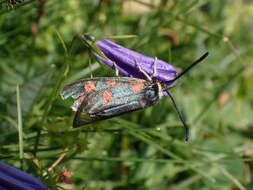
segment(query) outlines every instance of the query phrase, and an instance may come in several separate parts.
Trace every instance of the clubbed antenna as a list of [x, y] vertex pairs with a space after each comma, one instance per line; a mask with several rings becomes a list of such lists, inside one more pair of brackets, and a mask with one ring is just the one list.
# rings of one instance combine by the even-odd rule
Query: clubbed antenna
[[183, 115], [178, 108], [176, 103], [174, 99], [170, 93], [166, 90], [170, 98], [177, 113], [180, 119], [183, 124], [185, 131], [185, 141], [188, 142], [189, 140], [190, 134], [189, 132], [189, 128], [183, 116]]
[[[189, 127], [186, 122], [181, 111], [180, 113], [180, 110], [179, 110], [177, 105], [174, 99], [170, 93], [166, 90], [166, 91], [168, 94], [178, 115], [180, 119], [183, 124], [185, 131], [185, 141], [188, 142], [189, 140], [190, 135], [189, 131]], [[189, 66], [175, 77], [173, 80], [169, 81], [170, 82], [176, 81], [176, 80], [180, 78], [191, 69], [206, 58], [207, 57], [209, 53], [207, 52], [200, 57], [200, 58], [195, 61]]]
[[207, 52], [200, 57], [200, 58], [195, 61], [188, 67], [183, 71], [176, 76], [173, 80], [169, 81], [170, 82], [176, 81], [176, 80], [180, 78], [191, 69], [196, 65], [202, 61], [207, 57], [209, 53]]

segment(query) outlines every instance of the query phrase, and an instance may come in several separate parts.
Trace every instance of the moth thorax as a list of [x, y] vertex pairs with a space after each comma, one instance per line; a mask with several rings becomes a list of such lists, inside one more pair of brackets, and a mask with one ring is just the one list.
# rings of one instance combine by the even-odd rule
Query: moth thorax
[[158, 96], [160, 100], [163, 96], [163, 89], [161, 83], [157, 82], [156, 84], [158, 89]]

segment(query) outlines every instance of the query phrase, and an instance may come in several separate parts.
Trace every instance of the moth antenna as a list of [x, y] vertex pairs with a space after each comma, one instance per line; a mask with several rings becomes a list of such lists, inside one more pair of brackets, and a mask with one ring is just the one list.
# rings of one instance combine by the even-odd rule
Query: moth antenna
[[[168, 94], [178, 115], [180, 119], [183, 124], [185, 131], [185, 141], [188, 142], [190, 134], [189, 132], [189, 128], [183, 116], [183, 115], [178, 108], [178, 107], [174, 99], [170, 93], [166, 90], [166, 91]], [[167, 82], [171, 82], [175, 81], [180, 78], [191, 69], [206, 58], [207, 57], [209, 53], [207, 52], [204, 54], [199, 58], [193, 62], [193, 63], [180, 73], [172, 80], [171, 80]]]
[[199, 63], [203, 61], [208, 55], [210, 53], [207, 52], [204, 54], [199, 58], [193, 62], [193, 63], [180, 73], [172, 80], [169, 81], [171, 82], [175, 81], [181, 77], [191, 69]]
[[183, 116], [183, 115], [178, 108], [178, 107], [174, 99], [170, 93], [166, 90], [166, 91], [168, 94], [170, 98], [177, 113], [180, 119], [183, 124], [183, 126], [185, 130], [185, 141], [188, 142], [189, 140], [190, 133], [189, 132], [189, 127], [186, 122]]

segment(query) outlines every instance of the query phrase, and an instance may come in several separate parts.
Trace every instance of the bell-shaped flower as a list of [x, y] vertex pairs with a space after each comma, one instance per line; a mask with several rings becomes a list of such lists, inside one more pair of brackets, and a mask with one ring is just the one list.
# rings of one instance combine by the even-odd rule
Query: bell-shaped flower
[[29, 174], [26, 173], [18, 169], [6, 164], [2, 162], [0, 162], [0, 189], [3, 190], [46, 190], [46, 188], [44, 184], [38, 179]]
[[134, 51], [130, 50], [115, 43], [107, 39], [102, 39], [96, 42], [97, 47], [106, 57], [106, 58], [93, 52], [96, 57], [108, 66], [114, 69], [114, 70], [118, 70], [119, 74], [123, 75], [123, 76], [139, 78], [143, 79], [147, 79], [147, 77], [141, 70], [143, 71], [155, 81], [164, 82], [167, 84], [167, 88], [173, 84], [173, 80], [176, 76], [177, 72], [175, 68], [171, 65], [163, 61], [153, 57], [146, 56]]

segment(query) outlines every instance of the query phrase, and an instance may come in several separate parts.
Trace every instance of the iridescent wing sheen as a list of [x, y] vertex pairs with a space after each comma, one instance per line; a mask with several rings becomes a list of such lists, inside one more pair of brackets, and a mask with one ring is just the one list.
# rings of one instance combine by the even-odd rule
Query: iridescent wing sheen
[[73, 127], [78, 127], [82, 125], [89, 124], [94, 122], [103, 120], [129, 112], [135, 111], [136, 110], [141, 109], [138, 102], [136, 101], [132, 102], [128, 103], [130, 104], [120, 105], [115, 105], [114, 107], [103, 110], [100, 111], [95, 114], [90, 114], [86, 112], [83, 112], [80, 110], [77, 111], [75, 117], [73, 121]]
[[[159, 89], [158, 84], [148, 81], [136, 79], [136, 81], [132, 80], [134, 79], [129, 77], [127, 82], [122, 82], [116, 81], [120, 84], [113, 86], [109, 87], [93, 92], [82, 98], [82, 102], [78, 109], [73, 122], [73, 127], [77, 127], [83, 125], [102, 120], [116, 116], [126, 113], [141, 109], [151, 106], [157, 103], [159, 99]], [[124, 77], [125, 79], [128, 77]]]
[[81, 105], [83, 97], [85, 97], [91, 94], [95, 94], [100, 91], [104, 89], [114, 87], [118, 87], [122, 85], [126, 85], [130, 83], [132, 84], [143, 83], [145, 82], [145, 80], [132, 78], [126, 77], [101, 77], [103, 78], [98, 78], [86, 79], [64, 86], [64, 87], [61, 92], [61, 97], [64, 99], [71, 97], [75, 100], [71, 107], [74, 111], [77, 111], [78, 107]]
[[126, 83], [133, 82], [131, 83], [141, 82], [145, 82], [145, 80], [132, 78], [126, 77], [102, 77], [100, 78], [96, 78], [86, 79], [76, 82], [70, 84], [65, 86], [64, 87], [61, 92], [61, 97], [64, 99], [71, 97], [75, 99], [76, 99], [85, 93], [87, 94], [91, 92], [90, 91], [86, 91], [85, 86], [85, 85], [89, 84], [93, 84], [94, 86], [94, 91], [101, 90], [112, 86], [119, 85]]

